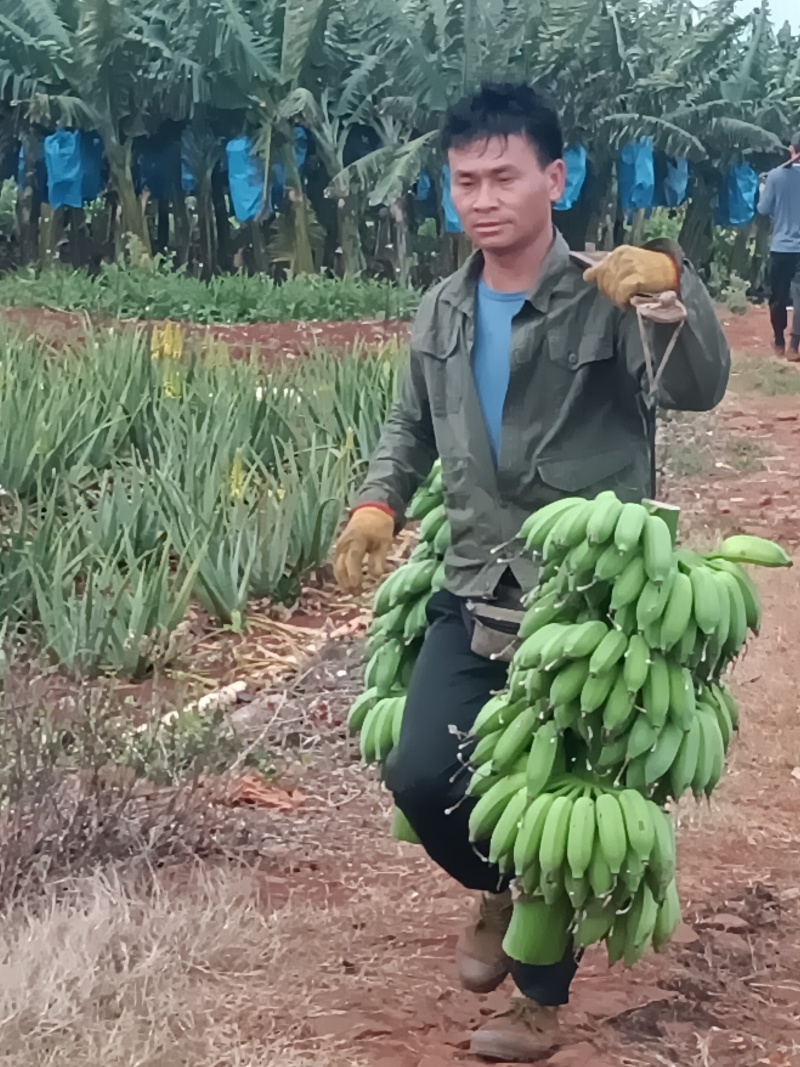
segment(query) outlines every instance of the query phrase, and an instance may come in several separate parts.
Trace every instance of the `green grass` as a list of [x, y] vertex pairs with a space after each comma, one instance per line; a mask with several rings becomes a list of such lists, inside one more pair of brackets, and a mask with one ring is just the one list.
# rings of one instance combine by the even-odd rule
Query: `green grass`
[[419, 293], [372, 279], [341, 279], [316, 276], [297, 277], [278, 284], [263, 275], [223, 275], [207, 283], [175, 270], [159, 259], [150, 270], [136, 266], [105, 265], [95, 278], [84, 272], [55, 267], [39, 274], [25, 270], [0, 278], [0, 307], [45, 307], [117, 318], [188, 321], [204, 325], [302, 320], [345, 321], [364, 319], [409, 318], [417, 308]]
[[660, 419], [658, 446], [659, 463], [663, 478], [668, 481], [686, 478], [698, 478], [711, 475], [718, 470], [731, 469], [745, 474], [762, 468], [761, 459], [764, 453], [764, 446], [759, 442], [729, 433], [712, 412], [699, 414], [674, 412]]
[[776, 359], [757, 359], [750, 357], [735, 358], [732, 382], [733, 388], [737, 393], [758, 393], [768, 396], [800, 395], [800, 366]]

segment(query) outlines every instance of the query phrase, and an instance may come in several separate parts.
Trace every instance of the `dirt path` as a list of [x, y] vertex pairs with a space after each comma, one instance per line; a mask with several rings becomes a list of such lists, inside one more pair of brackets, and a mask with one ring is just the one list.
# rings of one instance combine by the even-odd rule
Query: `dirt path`
[[[564, 1021], [567, 1045], [550, 1061], [551, 1067], [800, 1067], [800, 720], [797, 695], [800, 661], [792, 657], [792, 637], [800, 628], [800, 572], [760, 575], [766, 626], [737, 669], [733, 684], [742, 705], [742, 732], [725, 779], [710, 808], [682, 803], [679, 814], [680, 883], [687, 926], [664, 956], [650, 956], [632, 972], [607, 969], [601, 953], [591, 953], [582, 965]], [[455, 942], [471, 900], [428, 863], [417, 847], [396, 844], [387, 836], [388, 800], [351, 752], [344, 768], [341, 735], [333, 731], [332, 770], [322, 760], [307, 772], [304, 788], [322, 804], [315, 815], [283, 815], [274, 830], [292, 852], [293, 874], [284, 878], [278, 858], [268, 880], [272, 901], [291, 926], [295, 900], [324, 886], [326, 936], [320, 943], [316, 974], [293, 974], [290, 980], [307, 992], [303, 1012], [286, 1016], [302, 1047], [336, 1049], [341, 1061], [380, 1067], [443, 1067], [469, 1061], [469, 1031], [508, 1001], [510, 985], [485, 998], [460, 992], [453, 964]], [[736, 529], [767, 533], [795, 547], [800, 539], [800, 516], [795, 473], [800, 465], [800, 396], [786, 392], [800, 384], [775, 363], [739, 361], [732, 390], [716, 417], [689, 422], [697, 455], [708, 451], [710, 470], [668, 482], [666, 494], [681, 504], [693, 538], [702, 542]], [[309, 714], [321, 700], [328, 720], [336, 721], [347, 701], [330, 679], [308, 679]], [[353, 665], [347, 672], [350, 687], [358, 685]]]
[[[407, 334], [408, 324], [397, 319], [350, 322], [295, 321], [288, 322], [202, 326], [183, 325], [194, 336], [209, 336], [227, 346], [233, 356], [244, 357], [256, 353], [264, 360], [291, 359], [317, 347], [340, 350], [357, 343], [367, 345], [379, 343]], [[44, 308], [0, 308], [0, 319], [17, 326], [25, 333], [34, 334], [56, 345], [78, 341], [86, 330], [86, 318], [76, 313]], [[766, 307], [749, 306], [746, 315], [734, 315], [721, 306], [717, 311], [734, 350], [768, 354], [771, 334]], [[131, 320], [130, 325], [149, 325]]]

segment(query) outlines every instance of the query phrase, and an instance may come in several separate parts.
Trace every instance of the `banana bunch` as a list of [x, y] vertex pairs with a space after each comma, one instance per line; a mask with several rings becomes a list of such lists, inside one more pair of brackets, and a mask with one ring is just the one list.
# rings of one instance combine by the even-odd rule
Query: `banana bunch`
[[761, 608], [755, 585], [741, 564], [785, 566], [791, 562], [781, 547], [759, 538], [736, 535], [705, 556], [675, 547], [678, 510], [649, 502], [624, 503], [609, 491], [592, 500], [571, 497], [541, 509], [526, 522], [519, 537], [540, 564], [540, 584], [526, 599], [519, 648], [510, 667], [508, 687], [484, 706], [462, 751], [473, 772], [467, 794], [475, 800], [470, 820], [470, 839], [485, 846], [488, 860], [513, 877], [522, 895], [505, 946], [512, 957], [536, 964], [559, 958], [570, 933], [581, 946], [605, 940], [611, 961], [636, 961], [649, 945], [663, 947], [680, 919], [675, 874], [675, 844], [664, 804], [691, 791], [697, 798], [710, 796], [723, 774], [726, 755], [739, 723], [738, 710], [722, 676], [760, 626]]
[[515, 872], [521, 891], [503, 947], [512, 958], [528, 963], [549, 964], [561, 959], [570, 935], [580, 948], [605, 940], [611, 964], [622, 958], [629, 967], [652, 945], [658, 950], [666, 944], [681, 919], [675, 877], [675, 845], [672, 821], [665, 813], [635, 790], [612, 790], [570, 774], [555, 779], [550, 790], [531, 799], [524, 784], [506, 787], [511, 795], [497, 818], [501, 802], [485, 793], [474, 809], [475, 831], [484, 832], [476, 823], [493, 823], [489, 857], [508, 873]]
[[364, 693], [350, 707], [347, 722], [350, 734], [358, 734], [361, 754], [365, 763], [383, 762], [398, 740], [408, 683], [427, 627], [426, 608], [431, 594], [444, 583], [443, 558], [450, 541], [450, 529], [445, 515], [440, 467], [437, 463], [408, 508], [408, 518], [420, 522], [420, 540], [407, 562], [386, 578], [377, 590], [373, 605], [374, 618], [368, 630], [365, 651]]

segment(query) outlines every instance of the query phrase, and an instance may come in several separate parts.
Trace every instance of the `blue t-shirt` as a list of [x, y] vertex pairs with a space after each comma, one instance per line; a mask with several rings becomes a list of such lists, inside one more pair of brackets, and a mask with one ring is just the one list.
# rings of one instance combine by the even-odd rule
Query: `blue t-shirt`
[[779, 167], [769, 172], [758, 205], [759, 214], [773, 216], [773, 230], [771, 244], [771, 252], [800, 253], [800, 163], [788, 167]]
[[524, 292], [515, 293], [501, 292], [490, 289], [483, 281], [479, 281], [476, 294], [476, 317], [475, 336], [472, 357], [472, 369], [493, 456], [496, 464], [500, 453], [503, 410], [510, 377], [510, 348], [512, 320], [522, 307], [526, 296]]

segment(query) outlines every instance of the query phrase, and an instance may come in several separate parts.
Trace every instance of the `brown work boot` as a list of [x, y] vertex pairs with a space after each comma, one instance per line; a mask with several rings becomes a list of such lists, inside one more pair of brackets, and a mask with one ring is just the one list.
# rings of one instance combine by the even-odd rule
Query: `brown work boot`
[[533, 1001], [521, 998], [512, 1000], [511, 1010], [485, 1023], [473, 1034], [470, 1049], [471, 1053], [484, 1059], [505, 1062], [533, 1062], [548, 1057], [560, 1043], [560, 1033], [556, 1008], [540, 1006]]
[[501, 984], [509, 973], [509, 960], [503, 950], [502, 943], [510, 922], [513, 906], [510, 890], [499, 894], [483, 894], [474, 922], [463, 930], [459, 938], [456, 950], [456, 959], [459, 976], [463, 988], [471, 992], [483, 994], [491, 992]]

